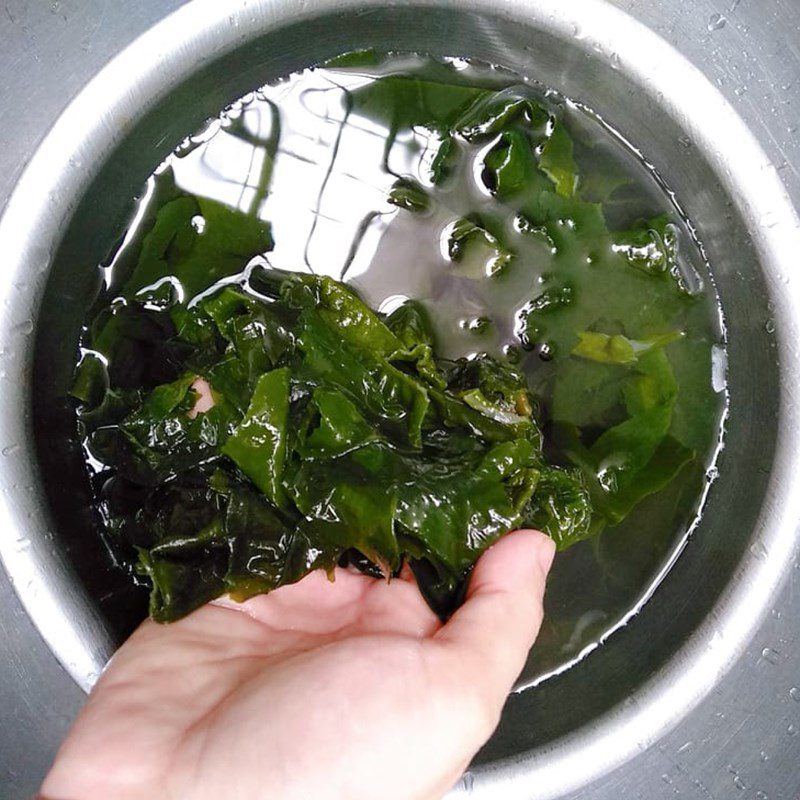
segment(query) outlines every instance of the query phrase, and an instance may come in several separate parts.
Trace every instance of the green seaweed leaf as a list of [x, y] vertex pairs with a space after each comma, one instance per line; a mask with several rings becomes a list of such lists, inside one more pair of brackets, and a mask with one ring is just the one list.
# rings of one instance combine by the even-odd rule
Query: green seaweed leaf
[[556, 543], [558, 550], [564, 550], [596, 532], [592, 525], [592, 506], [588, 490], [579, 470], [569, 470], [553, 467], [543, 469], [537, 480], [528, 517], [524, 524], [547, 533]]
[[600, 363], [613, 364], [630, 364], [635, 362], [644, 354], [654, 349], [664, 346], [681, 338], [683, 332], [677, 331], [670, 332], [642, 341], [632, 340], [621, 334], [612, 335], [591, 331], [578, 332], [578, 342], [572, 350], [573, 355]]
[[236, 429], [222, 446], [221, 452], [230, 458], [269, 500], [279, 507], [283, 504], [282, 478], [286, 452], [287, 430], [289, 407], [290, 373], [289, 368], [283, 367], [266, 373], [258, 380], [248, 410]]
[[371, 82], [351, 92], [351, 113], [385, 125], [390, 132], [422, 125], [441, 132], [449, 131], [469, 105], [477, 98], [491, 93], [487, 90], [455, 83], [449, 84], [423, 80], [413, 76], [390, 75], [379, 81]]
[[[480, 351], [456, 362], [441, 358], [428, 314], [438, 307], [409, 300], [387, 316], [372, 310], [353, 289], [327, 277], [282, 271], [247, 262], [273, 246], [269, 224], [250, 214], [172, 189], [159, 199], [149, 232], [114, 277], [122, 287], [119, 297], [103, 297], [87, 332], [72, 391], [86, 448], [103, 467], [96, 494], [110, 531], [139, 557], [138, 571], [151, 583], [151, 616], [160, 621], [176, 619], [223, 592], [239, 600], [298, 580], [313, 569], [351, 565], [371, 575], [389, 577], [409, 563], [430, 606], [445, 619], [463, 598], [470, 571], [481, 553], [507, 531], [526, 524], [546, 531], [562, 550], [622, 521], [646, 497], [666, 487], [694, 456], [674, 423], [679, 388], [667, 350], [688, 301], [677, 268], [677, 228], [663, 215], [612, 232], [605, 215], [620, 176], [584, 181], [562, 113], [521, 86], [498, 91], [469, 85], [450, 67], [439, 69], [440, 80], [422, 80], [412, 75], [384, 75], [343, 94], [345, 116], [368, 118], [385, 129], [384, 169], [389, 169], [389, 152], [401, 131], [414, 129], [430, 138], [415, 176], [395, 176], [388, 202], [433, 221], [453, 207], [443, 240], [458, 290], [471, 302], [490, 284], [517, 309], [514, 331], [481, 309], [479, 346], [512, 336], [552, 362], [525, 373]], [[469, 215], [447, 180], [471, 164], [474, 159], [485, 189], [480, 214]], [[267, 148], [256, 200], [268, 190], [280, 132], [279, 112], [274, 105], [270, 140], [256, 140], [241, 122], [230, 131], [248, 144]], [[371, 49], [332, 60], [324, 68], [370, 75], [383, 69], [383, 58]], [[531, 258], [538, 258], [522, 296], [512, 296]], [[198, 414], [198, 395], [211, 407]]]
[[616, 234], [615, 239], [614, 250], [622, 254], [629, 265], [649, 275], [658, 276], [677, 269], [677, 229], [665, 214], [649, 220], [640, 220], [631, 230]]
[[388, 200], [390, 203], [406, 210], [417, 213], [427, 211], [430, 206], [430, 198], [421, 185], [417, 182], [406, 178], [402, 178], [397, 180], [390, 189]]
[[500, 274], [510, 263], [514, 256], [489, 231], [468, 219], [462, 218], [454, 222], [449, 228], [447, 243], [449, 257], [458, 275], [476, 280]]
[[168, 202], [159, 209], [153, 228], [144, 238], [137, 264], [122, 290], [124, 296], [132, 298], [156, 283], [167, 278], [175, 279], [180, 285], [184, 301], [188, 301], [221, 279], [240, 272], [249, 259], [272, 249], [273, 244], [269, 224], [257, 218], [210, 199], [185, 195]]
[[575, 193], [578, 183], [577, 167], [573, 155], [573, 143], [562, 120], [555, 120], [551, 134], [542, 146], [539, 165], [554, 183], [557, 194], [566, 198], [571, 198]]

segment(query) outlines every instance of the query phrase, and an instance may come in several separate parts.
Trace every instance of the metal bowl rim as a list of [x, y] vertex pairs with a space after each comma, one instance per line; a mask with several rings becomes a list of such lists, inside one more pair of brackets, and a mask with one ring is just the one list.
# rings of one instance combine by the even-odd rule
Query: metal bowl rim
[[[601, 58], [613, 54], [620, 69], [630, 76], [651, 76], [640, 90], [658, 95], [661, 106], [680, 123], [710, 163], [747, 224], [775, 303], [776, 337], [782, 373], [778, 441], [769, 489], [748, 552], [709, 617], [645, 686], [602, 719], [526, 756], [506, 759], [480, 769], [510, 797], [523, 797], [533, 775], [543, 798], [585, 785], [659, 738], [706, 695], [744, 649], [781, 584], [798, 543], [797, 521], [800, 513], [800, 421], [800, 406], [797, 401], [798, 354], [793, 347], [800, 318], [800, 284], [790, 280], [793, 254], [800, 252], [800, 222], [777, 172], [744, 122], [705, 76], [659, 36], [604, 0], [582, 0], [568, 5], [556, 0], [470, 0], [454, 5], [443, 0], [414, 0], [414, 5], [512, 18], [566, 39], [587, 30], [579, 46]], [[14, 297], [14, 282], [36, 262], [45, 262], [37, 281], [43, 286], [50, 257], [58, 245], [60, 231], [93, 175], [79, 167], [88, 153], [102, 162], [134, 121], [198, 68], [198, 52], [210, 61], [260, 35], [268, 26], [280, 26], [332, 12], [348, 13], [393, 6], [385, 0], [318, 0], [310, 9], [304, 0], [236, 0], [222, 5], [211, 0], [195, 0], [166, 17], [115, 57], [73, 100], [44, 139], [19, 180], [0, 219], [0, 249], [7, 261], [0, 277], [0, 296]], [[87, 690], [100, 669], [91, 659], [69, 658], [66, 653], [84, 653], [86, 637], [102, 637], [102, 625], [78, 595], [66, 602], [58, 587], [69, 576], [54, 570], [47, 581], [40, 564], [52, 558], [43, 539], [21, 549], [20, 538], [0, 538], [0, 555], [26, 610], [65, 668]], [[3, 381], [0, 400], [7, 411], [0, 433], [12, 430], [32, 431], [24, 382]], [[12, 308], [0, 317], [0, 329], [9, 337], [30, 334], [31, 310]], [[0, 518], [6, 531], [20, 528], [12, 487], [5, 486], [0, 501]], [[22, 464], [14, 478], [36, 483], [36, 464]], [[20, 348], [19, 367], [31, 349]], [[36, 582], [37, 592], [25, 590]], [[691, 84], [691, 94], [680, 90]]]

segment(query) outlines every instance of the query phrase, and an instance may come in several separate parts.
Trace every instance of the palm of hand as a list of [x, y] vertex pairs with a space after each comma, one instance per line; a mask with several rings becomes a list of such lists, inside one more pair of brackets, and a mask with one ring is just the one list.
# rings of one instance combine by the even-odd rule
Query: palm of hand
[[[114, 657], [70, 735], [41, 791], [53, 800], [113, 797], [119, 800], [231, 798], [387, 798], [428, 800], [444, 794], [495, 726], [507, 691], [518, 673], [539, 626], [544, 579], [553, 550], [541, 534], [518, 533], [505, 538], [481, 559], [471, 581], [468, 601], [444, 627], [425, 604], [413, 582], [398, 580], [387, 583], [338, 569], [333, 585], [320, 573], [239, 606], [229, 602], [214, 603], [167, 627], [146, 621]], [[412, 765], [398, 778], [397, 767]]]

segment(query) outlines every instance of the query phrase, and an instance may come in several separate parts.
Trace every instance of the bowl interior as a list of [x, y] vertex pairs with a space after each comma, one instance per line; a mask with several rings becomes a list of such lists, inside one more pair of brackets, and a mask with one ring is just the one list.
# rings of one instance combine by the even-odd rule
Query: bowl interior
[[[712, 621], [725, 608], [726, 594], [751, 559], [754, 535], [781, 523], [766, 516], [774, 510], [774, 469], [785, 467], [776, 454], [783, 387], [793, 376], [779, 363], [777, 334], [795, 323], [776, 295], [773, 266], [753, 233], [759, 222], [737, 196], [720, 163], [720, 148], [711, 141], [720, 121], [687, 115], [685, 100], [693, 86], [676, 86], [667, 62], [662, 73], [643, 73], [638, 60], [614, 49], [631, 21], [598, 2], [590, 29], [560, 14], [520, 6], [497, 12], [478, 4], [320, 5], [310, 12], [302, 3], [239, 5], [214, 23], [191, 21], [191, 5], [164, 23], [169, 33], [151, 41], [176, 60], [175, 70], [145, 64], [142, 44], [130, 87], [102, 85], [109, 101], [86, 120], [87, 133], [67, 155], [79, 177], [60, 185], [55, 201], [62, 209], [63, 223], [39, 231], [53, 265], [18, 301], [28, 309], [22, 321], [36, 320], [35, 331], [18, 349], [20, 375], [25, 375], [26, 409], [32, 396], [39, 464], [26, 452], [35, 487], [12, 508], [15, 521], [28, 512], [27, 530], [40, 568], [36, 575], [57, 599], [68, 596], [73, 635], [47, 638], [58, 656], [86, 686], [144, 608], [142, 593], [131, 588], [91, 531], [80, 453], [65, 435], [74, 422], [66, 396], [80, 326], [99, 279], [96, 267], [131, 219], [134, 196], [154, 167], [189, 133], [235, 98], [269, 81], [346, 51], [368, 47], [468, 57], [503, 66], [544, 83], [595, 109], [642, 152], [669, 184], [697, 229], [710, 262], [729, 327], [728, 370], [730, 409], [724, 448], [702, 521], [678, 561], [641, 612], [578, 665], [533, 690], [510, 696], [498, 731], [477, 757], [474, 769], [493, 781], [544, 769], [555, 748], [576, 748], [587, 731], [609, 751], [584, 763], [563, 785], [588, 779], [659, 731], [659, 722], [644, 734], [626, 729], [618, 713], [634, 704], [648, 711], [667, 698], [662, 684], [672, 680], [667, 665], [688, 667], [714, 639]], [[735, 129], [722, 146], [732, 153], [738, 148]], [[27, 507], [46, 494], [47, 510]], [[626, 32], [644, 36], [655, 37], [635, 27]]]

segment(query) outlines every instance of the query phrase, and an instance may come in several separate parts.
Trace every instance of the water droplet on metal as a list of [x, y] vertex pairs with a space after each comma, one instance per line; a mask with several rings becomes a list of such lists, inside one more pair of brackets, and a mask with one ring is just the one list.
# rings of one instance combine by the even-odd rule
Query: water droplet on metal
[[764, 647], [761, 653], [761, 658], [769, 663], [774, 665], [778, 663], [780, 658], [780, 654], [776, 651], [770, 647]]
[[620, 69], [621, 65], [621, 59], [618, 53], [615, 52], [610, 55], [610, 62], [612, 69], [616, 70]]
[[15, 443], [4, 447], [0, 451], [4, 457], [8, 457], [8, 456], [12, 455], [20, 449], [20, 445]]
[[757, 791], [755, 796], [756, 800], [768, 800], [768, 796], [765, 792], [758, 790], [760, 791]]
[[760, 759], [762, 762], [766, 762], [769, 760], [769, 756], [762, 750], [759, 755]]
[[792, 687], [789, 691], [789, 695], [795, 702], [800, 702], [800, 688], [796, 687]]
[[747, 788], [745, 784], [739, 776], [735, 775], [733, 779], [733, 783], [735, 787], [741, 791], [743, 791]]
[[693, 143], [689, 136], [684, 135], [678, 138], [678, 142], [682, 148], [687, 149], [687, 150], [691, 148]]
[[787, 728], [787, 733], [792, 736], [793, 736], [797, 735], [798, 731], [797, 727], [792, 723], [790, 723]]
[[727, 24], [727, 18], [723, 15], [719, 13], [714, 13], [709, 18], [707, 28], [710, 32], [713, 32], [721, 29]]
[[760, 560], [765, 560], [768, 555], [768, 551], [765, 545], [760, 541], [755, 541], [749, 548], [750, 553]]
[[776, 227], [780, 221], [776, 212], [774, 211], [769, 211], [763, 215], [760, 220], [761, 225], [770, 229]]
[[770, 318], [766, 321], [764, 328], [768, 334], [772, 334], [775, 332], [776, 328], [774, 319]]
[[32, 334], [34, 329], [34, 324], [32, 319], [29, 319], [22, 322], [15, 326], [13, 330], [17, 333], [21, 334], [26, 336]]

